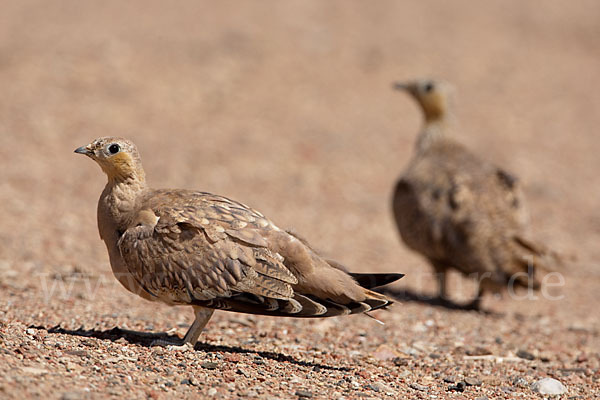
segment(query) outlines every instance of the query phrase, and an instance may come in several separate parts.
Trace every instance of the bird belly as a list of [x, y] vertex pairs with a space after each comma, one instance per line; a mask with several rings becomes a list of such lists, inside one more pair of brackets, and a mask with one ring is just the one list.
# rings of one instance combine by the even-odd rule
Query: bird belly
[[121, 284], [124, 287], [130, 292], [150, 301], [156, 301], [157, 299], [141, 287], [133, 275], [129, 271], [119, 252], [117, 245], [110, 246], [107, 242], [107, 247], [112, 271], [114, 276]]

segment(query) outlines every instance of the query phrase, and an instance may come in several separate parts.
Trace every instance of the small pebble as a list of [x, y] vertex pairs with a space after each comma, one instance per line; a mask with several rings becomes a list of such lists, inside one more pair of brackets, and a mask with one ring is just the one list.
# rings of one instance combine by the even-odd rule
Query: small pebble
[[212, 388], [208, 390], [208, 394], [209, 396], [213, 396], [217, 394], [217, 389], [213, 388]]
[[476, 378], [472, 377], [466, 377], [464, 380], [465, 384], [468, 386], [480, 386], [482, 383], [482, 381]]
[[516, 353], [517, 357], [528, 360], [534, 360], [535, 358], [535, 356], [531, 353], [527, 351], [523, 350], [520, 350]]
[[371, 389], [377, 392], [380, 392], [388, 394], [389, 393], [393, 393], [393, 390], [388, 386], [381, 382], [375, 382], [367, 386], [371, 388]]
[[86, 351], [82, 350], [69, 350], [65, 351], [65, 354], [82, 357], [87, 356], [88, 354]]
[[551, 378], [544, 378], [532, 384], [531, 389], [535, 392], [542, 394], [555, 395], [559, 395], [565, 393], [567, 390], [565, 386], [559, 381], [555, 379]]
[[250, 376], [245, 370], [238, 368], [236, 371], [236, 373], [242, 375], [247, 378]]
[[415, 356], [419, 355], [419, 351], [412, 347], [406, 347], [401, 351], [405, 354], [411, 356]]
[[214, 362], [212, 362], [208, 361], [210, 362], [205, 362], [201, 364], [202, 368], [210, 370], [213, 370], [217, 368], [218, 366], [218, 364]]
[[380, 390], [381, 389], [377, 386], [372, 384], [368, 384], [367, 387], [376, 392], [379, 392]]
[[299, 397], [300, 398], [311, 398], [313, 397], [313, 393], [309, 391], [305, 390], [299, 390], [295, 392], [295, 395]]
[[198, 384], [198, 382], [192, 377], [186, 379], [182, 379], [180, 383], [183, 384], [194, 386], [197, 386]]
[[539, 357], [542, 362], [549, 362], [552, 358], [549, 353], [541, 353]]
[[527, 387], [528, 385], [527, 381], [522, 377], [518, 376], [512, 380], [512, 382], [513, 386], [522, 387]]
[[409, 364], [409, 360], [406, 358], [399, 357], [395, 357], [392, 361], [396, 366], [406, 366]]
[[448, 387], [448, 391], [455, 391], [462, 392], [464, 391], [466, 386], [465, 382], [461, 382], [463, 381], [459, 382], [455, 385], [451, 386]]
[[63, 400], [78, 400], [84, 398], [84, 394], [80, 392], [65, 392], [61, 395], [60, 399]]
[[515, 390], [513, 388], [505, 386], [502, 386], [501, 389], [503, 392], [508, 393], [509, 393], [509, 394], [514, 392]]
[[421, 385], [416, 383], [412, 383], [408, 386], [415, 390], [422, 391], [427, 391], [429, 387]]
[[491, 355], [492, 353], [488, 348], [482, 347], [477, 347], [473, 348], [469, 348], [466, 350], [466, 354], [470, 356], [474, 356]]

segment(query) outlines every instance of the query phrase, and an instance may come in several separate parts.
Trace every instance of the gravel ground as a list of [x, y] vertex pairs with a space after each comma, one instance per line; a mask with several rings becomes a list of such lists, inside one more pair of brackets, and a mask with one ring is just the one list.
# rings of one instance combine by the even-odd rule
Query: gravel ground
[[[1, 3], [0, 24], [0, 311], [0, 398], [161, 398], [178, 397], [495, 399], [500, 398], [542, 398], [531, 386], [542, 378], [555, 378], [567, 388], [562, 399], [590, 399], [600, 396], [599, 256], [600, 138], [596, 131], [600, 121], [600, 57], [598, 49], [600, 2], [502, 1], [355, 2], [344, 1], [178, 2], [168, 5], [160, 1], [48, 2], [26, 0]], [[148, 346], [153, 335], [183, 335], [192, 319], [191, 310], [151, 304], [124, 291], [111, 275], [106, 251], [97, 234], [95, 207], [105, 179], [95, 164], [72, 153], [73, 149], [101, 135], [124, 135], [138, 143], [151, 184], [157, 187], [189, 187], [226, 195], [259, 209], [281, 226], [295, 229], [328, 256], [356, 271], [403, 271], [407, 276], [388, 290], [400, 299], [390, 310], [373, 313], [384, 325], [364, 316], [310, 321], [216, 313], [194, 351], [179, 352]], [[421, 116], [410, 99], [389, 89], [392, 81], [429, 75], [449, 80], [456, 87], [458, 139], [522, 177], [536, 234], [556, 249], [578, 257], [561, 272], [564, 283], [534, 296], [486, 298], [482, 313], [437, 307], [426, 297], [435, 292], [435, 282], [426, 262], [400, 245], [389, 207], [392, 187], [410, 155]], [[473, 294], [473, 284], [453, 274], [450, 287], [457, 303]]]

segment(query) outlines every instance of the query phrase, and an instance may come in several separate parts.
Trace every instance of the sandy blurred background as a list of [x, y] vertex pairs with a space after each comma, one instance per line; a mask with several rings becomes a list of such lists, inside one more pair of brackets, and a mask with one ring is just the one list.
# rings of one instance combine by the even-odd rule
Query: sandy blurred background
[[[450, 81], [456, 89], [457, 138], [479, 154], [518, 175], [524, 183], [535, 232], [558, 249], [578, 253], [578, 261], [567, 271], [564, 302], [491, 301], [493, 307], [528, 313], [561, 313], [587, 322], [598, 305], [600, 220], [597, 203], [600, 196], [600, 46], [600, 3], [596, 1], [376, 1], [163, 2], [159, 1], [1, 1], [0, 30], [0, 269], [5, 296], [25, 296], [37, 302], [41, 297], [39, 276], [77, 272], [110, 277], [107, 253], [97, 234], [95, 209], [106, 178], [94, 163], [72, 152], [98, 136], [126, 136], [138, 144], [150, 183], [156, 187], [190, 187], [229, 196], [257, 208], [278, 224], [301, 233], [327, 256], [339, 260], [354, 271], [400, 271], [408, 274], [399, 286], [432, 293], [435, 288], [428, 264], [402, 246], [391, 219], [390, 200], [393, 184], [409, 160], [421, 117], [416, 105], [405, 95], [391, 90], [392, 81], [432, 76]], [[84, 314], [93, 321], [99, 308], [129, 305], [141, 315], [152, 307], [119, 289], [111, 296], [76, 312], [57, 299], [47, 322], [59, 323]], [[33, 315], [24, 302], [22, 316]]]
[[391, 81], [429, 76], [448, 80], [456, 87], [457, 138], [485, 157], [506, 167], [524, 180], [535, 231], [561, 248], [577, 251], [587, 272], [598, 274], [591, 264], [599, 257], [600, 137], [596, 131], [600, 121], [599, 3], [592, 1], [567, 4], [563, 2], [489, 1], [479, 7], [468, 1], [442, 2], [232, 2], [134, 2], [3, 2], [0, 18], [0, 186], [0, 257], [10, 264], [32, 262], [45, 271], [72, 265], [101, 270], [108, 268], [105, 250], [96, 233], [95, 206], [106, 179], [95, 164], [71, 153], [73, 149], [99, 136], [113, 135], [131, 138], [139, 145], [151, 185], [194, 188], [230, 196], [261, 210], [280, 225], [298, 230], [326, 254], [357, 270], [405, 271], [413, 275], [428, 271], [421, 259], [401, 247], [390, 217], [391, 186], [408, 161], [421, 118], [417, 108], [407, 96], [390, 90]]

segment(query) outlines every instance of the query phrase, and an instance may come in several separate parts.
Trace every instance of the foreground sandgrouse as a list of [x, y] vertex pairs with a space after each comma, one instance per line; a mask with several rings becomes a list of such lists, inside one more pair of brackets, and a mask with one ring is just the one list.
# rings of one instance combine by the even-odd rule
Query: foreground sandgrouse
[[100, 197], [97, 216], [100, 235], [107, 247], [113, 273], [126, 289], [146, 299], [160, 301], [172, 305], [190, 305], [194, 308], [195, 320], [184, 337], [183, 344], [195, 345], [202, 330], [216, 309], [254, 314], [294, 317], [325, 317], [360, 313], [385, 307], [392, 302], [384, 296], [368, 289], [401, 279], [402, 274], [349, 274], [337, 263], [323, 259], [302, 239], [277, 227], [260, 213], [238, 202], [213, 194], [188, 190], [151, 189], [147, 186], [140, 158], [134, 143], [122, 138], [105, 137], [79, 148], [74, 152], [87, 155], [99, 164], [108, 177], [108, 182]]
[[478, 309], [482, 295], [487, 289], [497, 292], [509, 285], [539, 288], [539, 281], [534, 274], [538, 267], [549, 269], [557, 259], [542, 246], [529, 238], [527, 218], [520, 186], [515, 177], [503, 170], [481, 159], [447, 136], [448, 84], [428, 80], [420, 80], [412, 82], [395, 84], [395, 88], [409, 93], [419, 103], [424, 115], [424, 125], [417, 139], [415, 153], [406, 170], [396, 185], [393, 197], [393, 211], [401, 237], [409, 247], [425, 256], [434, 268], [439, 280], [439, 295], [441, 300], [447, 300], [446, 283], [446, 271], [452, 268], [479, 280], [479, 293], [469, 306]]

